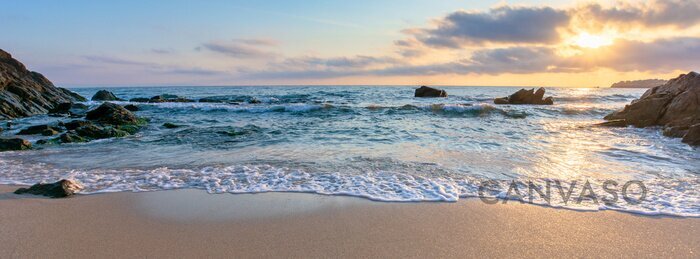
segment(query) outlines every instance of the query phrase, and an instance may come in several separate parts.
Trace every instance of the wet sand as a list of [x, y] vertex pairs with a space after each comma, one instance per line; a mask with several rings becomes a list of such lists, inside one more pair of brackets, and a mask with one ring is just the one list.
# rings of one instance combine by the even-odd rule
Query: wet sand
[[200, 190], [178, 190], [143, 193], [116, 193], [78, 196], [66, 199], [50, 199], [33, 196], [21, 196], [10, 193], [17, 187], [0, 185], [0, 258], [176, 257], [291, 257], [298, 258], [321, 257], [561, 257], [700, 257], [700, 218], [652, 217], [612, 211], [586, 212], [549, 208], [511, 201], [488, 206], [477, 199], [468, 199], [454, 203], [392, 203], [374, 202], [359, 198], [295, 193], [229, 194], [210, 195]]

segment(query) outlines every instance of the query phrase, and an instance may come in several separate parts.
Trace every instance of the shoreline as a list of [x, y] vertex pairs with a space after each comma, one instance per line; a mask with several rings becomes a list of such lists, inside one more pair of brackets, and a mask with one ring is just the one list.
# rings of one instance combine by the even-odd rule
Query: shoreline
[[396, 203], [371, 201], [363, 198], [299, 193], [224, 194], [212, 195], [203, 190], [186, 189], [136, 193], [124, 192], [86, 195], [65, 199], [50, 199], [37, 196], [11, 194], [18, 186], [0, 185], [0, 232], [10, 234], [0, 236], [0, 251], [11, 257], [129, 257], [204, 256], [219, 257], [235, 255], [239, 257], [381, 257], [392, 256], [418, 257], [435, 256], [443, 257], [486, 256], [532, 257], [553, 256], [661, 256], [692, 257], [700, 252], [700, 218], [644, 215], [613, 211], [578, 211], [510, 201], [506, 204], [487, 205], [476, 199], [466, 199], [455, 202]]

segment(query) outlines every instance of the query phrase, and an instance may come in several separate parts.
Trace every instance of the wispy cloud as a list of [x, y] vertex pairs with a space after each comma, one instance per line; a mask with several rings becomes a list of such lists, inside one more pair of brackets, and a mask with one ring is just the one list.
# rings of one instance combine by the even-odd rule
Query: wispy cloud
[[276, 41], [265, 39], [235, 39], [228, 41], [211, 41], [203, 44], [196, 50], [201, 50], [203, 49], [236, 58], [247, 59], [251, 59], [270, 58], [279, 55], [264, 48], [277, 45]]

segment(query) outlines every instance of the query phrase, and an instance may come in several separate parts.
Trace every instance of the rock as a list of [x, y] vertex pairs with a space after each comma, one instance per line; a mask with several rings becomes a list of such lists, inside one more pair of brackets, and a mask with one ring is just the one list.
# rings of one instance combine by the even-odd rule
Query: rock
[[664, 127], [663, 131], [663, 135], [669, 137], [676, 138], [680, 138], [684, 137], [687, 133], [689, 129], [690, 128], [686, 127], [679, 126], [677, 127]]
[[8, 119], [28, 116], [46, 113], [60, 104], [65, 103], [85, 101], [84, 98], [66, 89], [55, 87], [49, 80], [39, 73], [27, 70], [25, 66], [14, 58], [8, 53], [0, 49], [0, 119]]
[[601, 123], [595, 125], [597, 126], [612, 127], [627, 127], [628, 125], [626, 121], [624, 120], [614, 120], [605, 122]]
[[31, 149], [32, 146], [30, 142], [26, 140], [18, 138], [6, 139], [2, 138], [1, 140], [0, 138], [0, 151], [14, 151]]
[[28, 188], [20, 188], [13, 193], [18, 194], [27, 194], [40, 195], [47, 196], [53, 198], [62, 198], [74, 195], [76, 193], [84, 188], [81, 184], [76, 181], [64, 179], [54, 183], [44, 184], [36, 184]]
[[41, 134], [45, 131], [50, 130], [57, 131], [59, 130], [55, 128], [47, 125], [37, 125], [35, 126], [31, 126], [24, 129], [19, 132], [18, 135], [30, 135]]
[[48, 114], [55, 114], [76, 115], [83, 115], [88, 108], [88, 106], [83, 104], [77, 103], [61, 103], [56, 107], [50, 110]]
[[130, 134], [127, 132], [110, 127], [102, 127], [94, 125], [86, 125], [75, 130], [75, 133], [79, 136], [88, 140], [93, 139], [101, 139], [117, 137], [124, 137]]
[[149, 102], [150, 99], [148, 98], [133, 98], [128, 101], [133, 102], [140, 102], [144, 103]]
[[73, 121], [66, 123], [63, 124], [64, 127], [68, 130], [74, 130], [80, 127], [88, 125], [92, 125], [93, 123], [89, 121], [77, 120], [73, 120]]
[[105, 102], [97, 108], [88, 112], [85, 118], [92, 121], [97, 121], [104, 124], [117, 125], [138, 124], [139, 120], [132, 112], [119, 105], [107, 102]]
[[93, 101], [124, 101], [121, 99], [116, 97], [113, 93], [106, 90], [100, 90], [90, 99]]
[[551, 105], [554, 103], [552, 97], [543, 98], [546, 92], [545, 88], [540, 88], [536, 91], [533, 89], [528, 90], [522, 89], [511, 95], [507, 97], [498, 98], [494, 99], [494, 104], [513, 104], [518, 105], [522, 104], [545, 105]]
[[664, 134], [673, 137], [678, 137], [690, 135], [689, 140], [693, 137], [693, 131], [691, 128], [700, 123], [700, 74], [694, 72], [690, 72], [670, 80], [666, 84], [654, 87], [648, 90], [638, 99], [625, 106], [622, 110], [617, 111], [605, 116], [605, 120], [625, 120], [627, 124], [633, 125], [637, 127], [664, 126]]
[[184, 98], [176, 95], [167, 94], [164, 94], [156, 96], [150, 98], [148, 102], [153, 103], [177, 102], [196, 102], [193, 100]]
[[687, 132], [683, 137], [682, 142], [691, 145], [696, 146], [700, 146], [700, 124], [696, 124], [696, 125], [690, 127]]
[[44, 136], [51, 136], [55, 135], [59, 133], [57, 130], [51, 129], [47, 129], [41, 132], [43, 133], [40, 133]]
[[70, 133], [65, 133], [60, 136], [59, 136], [58, 140], [62, 143], [75, 143], [88, 142], [88, 140], [84, 138], [73, 132], [68, 132]]
[[263, 102], [257, 99], [252, 99], [248, 102], [251, 104], [258, 104]]
[[164, 123], [162, 126], [169, 129], [172, 129], [181, 127], [182, 126], [171, 123]]
[[128, 110], [133, 112], [135, 111], [139, 111], [139, 107], [135, 105], [131, 104], [127, 105], [125, 105], [124, 108]]
[[414, 98], [415, 97], [448, 97], [448, 95], [446, 91], [429, 87], [425, 86], [421, 86], [421, 87], [415, 90]]

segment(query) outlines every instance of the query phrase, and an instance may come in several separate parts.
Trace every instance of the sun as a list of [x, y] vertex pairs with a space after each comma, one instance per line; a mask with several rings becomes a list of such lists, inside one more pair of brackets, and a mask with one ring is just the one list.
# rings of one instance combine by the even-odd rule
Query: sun
[[573, 38], [573, 43], [578, 46], [586, 48], [598, 48], [604, 46], [613, 45], [613, 39], [602, 35], [594, 35], [584, 32]]

